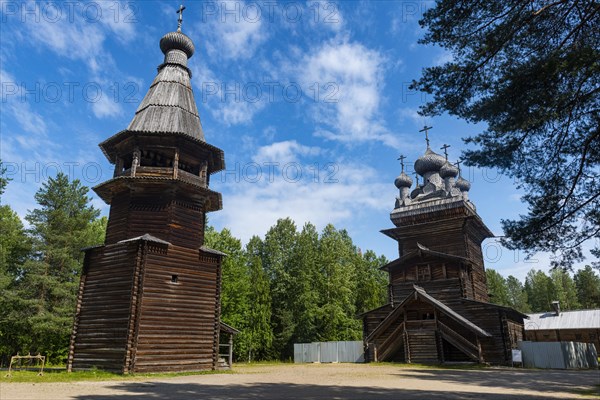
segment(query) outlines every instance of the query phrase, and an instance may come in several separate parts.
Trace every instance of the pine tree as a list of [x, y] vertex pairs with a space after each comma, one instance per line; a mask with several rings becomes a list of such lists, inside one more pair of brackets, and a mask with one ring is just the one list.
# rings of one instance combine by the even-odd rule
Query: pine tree
[[527, 275], [525, 283], [525, 289], [527, 293], [529, 303], [533, 312], [542, 312], [547, 311], [550, 309], [552, 301], [556, 300], [555, 297], [555, 289], [552, 280], [542, 271], [537, 271], [533, 268]]
[[369, 250], [362, 255], [357, 253], [355, 265], [356, 265], [356, 309], [357, 313], [362, 313], [384, 305], [387, 300], [388, 288], [388, 275], [379, 268], [388, 263], [388, 261], [385, 256], [377, 257], [373, 251]]
[[269, 280], [272, 305], [271, 322], [274, 336], [272, 349], [274, 358], [289, 359], [293, 356], [293, 344], [292, 340], [296, 327], [297, 321], [291, 306], [295, 300], [292, 296], [294, 280], [290, 274], [290, 267], [298, 234], [294, 222], [288, 218], [278, 220], [274, 226], [269, 229], [264, 239], [261, 259], [263, 267]]
[[513, 308], [523, 313], [531, 312], [531, 308], [528, 302], [528, 298], [527, 293], [523, 285], [515, 276], [509, 275], [506, 280], [506, 284], [508, 295], [508, 305]]
[[[0, 205], [0, 334], [0, 365], [6, 364], [10, 356], [22, 350], [21, 344], [23, 335], [28, 334], [19, 323], [18, 310], [15, 309], [15, 296], [14, 289], [23, 274], [23, 265], [31, 253], [31, 240], [27, 235], [22, 222], [18, 215], [13, 211], [9, 205]], [[9, 181], [4, 175], [5, 171], [0, 162], [0, 170], [2, 174], [0, 178], [0, 196], [4, 193]]]
[[89, 204], [91, 199], [87, 195], [89, 189], [76, 180], [70, 183], [66, 175], [60, 173], [55, 177], [45, 182], [35, 195], [39, 208], [30, 211], [26, 217], [31, 226], [30, 233], [33, 240], [33, 256], [24, 263], [22, 272], [11, 293], [12, 298], [13, 312], [9, 317], [11, 323], [23, 330], [23, 336], [20, 343], [21, 351], [41, 352], [47, 355], [51, 361], [65, 360], [70, 335], [83, 257], [81, 248], [102, 242], [104, 233], [94, 222], [100, 212]]
[[249, 340], [247, 361], [261, 360], [267, 360], [272, 353], [273, 333], [271, 326], [271, 298], [269, 290], [269, 282], [266, 274], [263, 268], [260, 253], [261, 255], [262, 242], [258, 237], [254, 236], [249, 242], [246, 247], [246, 255], [249, 265], [250, 282], [249, 305], [249, 313], [247, 317], [247, 332]]
[[489, 295], [490, 295], [490, 301], [495, 304], [508, 306], [510, 303], [508, 289], [506, 281], [498, 272], [490, 268], [486, 268], [486, 277]]
[[591, 266], [587, 265], [582, 269], [578, 270], [574, 277], [577, 293], [578, 300], [583, 309], [587, 309], [600, 308], [600, 277], [594, 271]]
[[317, 321], [319, 294], [317, 290], [320, 280], [318, 260], [319, 242], [319, 235], [314, 225], [307, 223], [297, 237], [289, 265], [290, 278], [292, 283], [290, 290], [290, 297], [294, 299], [289, 306], [296, 318], [296, 325], [292, 340], [295, 343], [304, 343], [313, 341], [318, 336], [317, 325]]
[[552, 283], [554, 288], [554, 300], [558, 300], [562, 310], [575, 310], [581, 308], [577, 298], [577, 290], [574, 282], [570, 275], [565, 270], [557, 268], [552, 271], [551, 274]]
[[345, 230], [337, 231], [333, 225], [329, 224], [324, 229], [319, 240], [319, 265], [322, 277], [319, 290], [321, 295], [318, 322], [320, 341], [352, 340], [361, 339], [361, 324], [356, 317], [355, 298], [357, 279], [354, 264], [356, 260], [356, 249]]
[[249, 349], [248, 314], [249, 316], [250, 277], [246, 255], [242, 247], [240, 240], [232, 236], [230, 231], [226, 228], [219, 232], [212, 227], [207, 227], [205, 234], [205, 244], [209, 247], [227, 254], [222, 263], [221, 290], [221, 320], [227, 324], [239, 330], [240, 334], [236, 336], [234, 343], [234, 356], [236, 360], [246, 358]]
[[[598, 1], [543, 1], [537, 0], [519, 1], [489, 0], [476, 2], [460, 0], [439, 0], [424, 13], [420, 25], [428, 30], [420, 43], [440, 46], [453, 55], [452, 59], [442, 65], [426, 68], [416, 87], [432, 95], [421, 111], [428, 115], [438, 115], [446, 112], [472, 123], [483, 123], [484, 131], [466, 140], [476, 146], [463, 154], [467, 163], [484, 168], [495, 168], [512, 177], [526, 193], [523, 197], [529, 210], [518, 219], [502, 221], [506, 237], [503, 243], [513, 249], [556, 252], [559, 257], [552, 261], [553, 266], [570, 266], [583, 258], [582, 245], [587, 239], [600, 238], [600, 121], [597, 114], [600, 97], [600, 36], [598, 30], [600, 15]], [[591, 250], [599, 257], [600, 247]]]

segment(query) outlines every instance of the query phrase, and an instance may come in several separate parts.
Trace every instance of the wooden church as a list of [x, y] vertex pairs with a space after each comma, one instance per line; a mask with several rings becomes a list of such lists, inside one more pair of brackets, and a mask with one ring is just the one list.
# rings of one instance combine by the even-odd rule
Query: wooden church
[[474, 204], [468, 198], [470, 183], [461, 176], [459, 168], [448, 161], [447, 152], [445, 157], [432, 151], [427, 137], [427, 150], [414, 164], [417, 180], [422, 176], [422, 182], [417, 181], [411, 192], [413, 181], [404, 171], [403, 157], [401, 157], [402, 171], [394, 182], [400, 193], [390, 217], [395, 227], [381, 232], [398, 242], [399, 257], [383, 267], [389, 274], [389, 304], [362, 314], [366, 361], [393, 361], [413, 363], [430, 363], [470, 361], [484, 363], [504, 364], [511, 362], [511, 351], [524, 336], [523, 320], [527, 316], [515, 310], [490, 303], [487, 288], [481, 243], [484, 239], [494, 236], [477, 214]]
[[181, 31], [181, 13], [177, 32], [167, 33], [160, 41], [160, 48], [164, 54], [164, 62], [159, 66], [157, 75], [127, 128], [101, 143], [100, 147], [114, 168], [113, 178], [97, 186], [93, 189], [110, 207], [109, 221], [104, 245], [86, 249], [68, 360], [68, 370], [96, 367], [119, 372], [178, 371], [216, 369], [219, 364], [220, 307], [221, 267], [222, 253], [203, 246], [206, 213], [221, 209], [221, 195], [209, 189], [210, 175], [225, 168], [223, 151], [209, 144], [205, 140], [190, 81], [192, 74], [187, 63], [195, 51], [193, 41]]

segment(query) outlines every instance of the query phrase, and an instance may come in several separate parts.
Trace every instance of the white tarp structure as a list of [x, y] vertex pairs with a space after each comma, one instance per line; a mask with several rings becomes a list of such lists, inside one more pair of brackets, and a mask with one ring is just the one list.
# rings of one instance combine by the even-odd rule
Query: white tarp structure
[[568, 369], [583, 369], [598, 368], [597, 352], [594, 344], [589, 343], [567, 342], [536, 342], [524, 341], [519, 343], [519, 347], [522, 351], [523, 366], [529, 368]]
[[321, 342], [294, 344], [294, 363], [333, 363], [337, 362], [360, 363], [364, 362], [364, 350], [362, 341], [338, 341], [334, 342]]

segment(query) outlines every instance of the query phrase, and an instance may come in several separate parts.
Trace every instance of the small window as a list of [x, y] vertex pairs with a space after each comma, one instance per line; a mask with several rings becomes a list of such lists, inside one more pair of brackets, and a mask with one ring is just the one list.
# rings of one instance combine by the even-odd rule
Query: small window
[[429, 265], [426, 265], [422, 266], [417, 266], [417, 280], [420, 281], [425, 281], [430, 280], [430, 270]]
[[171, 276], [171, 283], [178, 283], [178, 275], [175, 274]]

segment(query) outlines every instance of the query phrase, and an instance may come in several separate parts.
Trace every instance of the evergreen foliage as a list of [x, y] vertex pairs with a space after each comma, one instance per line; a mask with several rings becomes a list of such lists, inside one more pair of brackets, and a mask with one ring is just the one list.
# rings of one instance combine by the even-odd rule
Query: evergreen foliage
[[[514, 1], [490, 0], [475, 3], [463, 0], [441, 0], [426, 11], [420, 23], [427, 31], [421, 43], [440, 46], [451, 54], [452, 60], [440, 66], [425, 68], [422, 78], [412, 86], [432, 95], [432, 100], [422, 107], [421, 112], [427, 115], [437, 115], [446, 112], [474, 123], [483, 123], [487, 127], [481, 134], [465, 139], [478, 147], [464, 153], [467, 164], [498, 169], [512, 177], [526, 193], [523, 199], [529, 206], [528, 213], [515, 220], [504, 220], [505, 246], [532, 251], [549, 251], [558, 254], [552, 266], [571, 267], [583, 258], [581, 246], [586, 240], [600, 237], [600, 49], [600, 6], [595, 0], [561, 0], [557, 1], [525, 0]], [[599, 257], [600, 248], [596, 247], [593, 253]]]
[[[66, 175], [59, 173], [55, 178], [51, 178], [43, 184], [34, 197], [40, 207], [28, 212], [26, 219], [30, 225], [27, 235], [32, 248], [24, 262], [8, 258], [10, 275], [10, 282], [5, 286], [0, 314], [2, 349], [10, 354], [18, 351], [45, 354], [53, 362], [66, 360], [68, 343], [71, 332], [83, 257], [82, 248], [103, 242], [106, 219], [97, 219], [99, 211], [89, 204], [91, 199], [87, 195], [88, 189], [77, 180], [70, 182]], [[15, 235], [22, 237], [19, 226], [12, 217]]]
[[577, 292], [577, 297], [581, 307], [585, 309], [600, 308], [600, 277], [594, 271], [591, 266], [587, 265], [582, 269], [576, 272], [574, 276], [574, 279]]
[[490, 302], [500, 305], [509, 306], [510, 304], [509, 293], [506, 279], [493, 269], [489, 268], [486, 271], [486, 276], [488, 291], [490, 298]]
[[527, 293], [525, 290], [524, 286], [515, 276], [509, 275], [506, 280], [506, 283], [508, 295], [508, 305], [513, 308], [521, 312], [526, 313], [531, 312], [531, 308], [528, 301]]

